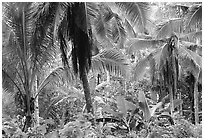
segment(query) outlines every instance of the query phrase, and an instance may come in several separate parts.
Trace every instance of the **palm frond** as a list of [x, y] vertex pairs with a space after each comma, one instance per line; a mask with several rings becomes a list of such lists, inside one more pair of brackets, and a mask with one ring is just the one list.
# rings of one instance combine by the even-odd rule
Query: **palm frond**
[[15, 87], [19, 92], [19, 93], [23, 94], [24, 92], [22, 89], [21, 84], [22, 83], [20, 83], [17, 81], [16, 81], [14, 76], [9, 74], [9, 73], [4, 70], [2, 70], [2, 85], [3, 89], [7, 91], [11, 92], [15, 91], [14, 90]]
[[30, 25], [31, 24], [30, 17], [30, 12], [29, 5], [30, 4], [26, 3], [21, 7], [17, 7], [17, 5], [12, 3], [6, 3], [3, 8], [4, 8], [5, 13], [3, 14], [5, 21], [5, 22], [11, 29], [13, 31], [15, 35], [15, 39], [17, 43], [17, 45], [12, 47], [18, 47], [20, 53], [18, 54], [21, 55], [20, 58], [27, 53], [28, 45], [26, 48], [27, 43], [29, 40], [31, 35], [32, 29]]
[[61, 25], [61, 23], [66, 15], [66, 14], [68, 7], [69, 5], [70, 7], [70, 4], [66, 2], [60, 2], [62, 3], [57, 3], [56, 8], [57, 6], [55, 15], [54, 20], [54, 30], [53, 35], [54, 33], [54, 40], [53, 38], [54, 42], [58, 36], [57, 35], [58, 30], [60, 25]]
[[157, 32], [157, 39], [161, 39], [170, 37], [172, 34], [172, 33], [177, 32], [175, 33], [180, 33], [181, 31], [182, 25], [182, 21], [183, 23], [182, 19], [178, 18], [174, 19], [171, 19], [163, 23], [161, 23], [159, 24], [156, 32]]
[[201, 27], [202, 23], [202, 5], [193, 5], [193, 6], [189, 8], [189, 11], [186, 17], [186, 29], [189, 29], [190, 26], [196, 26], [200, 25]]
[[202, 55], [202, 46], [192, 42], [184, 41], [180, 41], [180, 43], [183, 47], [190, 48], [192, 46], [198, 51], [196, 51], [201, 57]]
[[[135, 81], [136, 81], [140, 80], [149, 69], [149, 67], [152, 68], [153, 64], [155, 68], [156, 69], [158, 68], [156, 67], [155, 66], [161, 65], [160, 64], [160, 59], [163, 47], [159, 47], [161, 48], [158, 48], [152, 52], [147, 56], [137, 63], [133, 65], [133, 75], [132, 79]], [[152, 70], [151, 68], [150, 74], [151, 73], [152, 73], [153, 68]], [[152, 74], [151, 76], [153, 76]]]
[[163, 44], [164, 41], [162, 40], [146, 39], [134, 38], [129, 39], [126, 43], [127, 49], [128, 54], [129, 53], [133, 53], [139, 50], [151, 49], [155, 49], [156, 48], [162, 44]]
[[110, 73], [111, 74], [118, 76], [128, 77], [130, 73], [130, 68], [128, 60], [124, 55], [115, 49], [108, 49], [101, 52], [95, 56], [92, 57], [92, 68], [93, 72], [100, 72], [105, 73], [107, 69]]
[[89, 20], [93, 20], [92, 21], [97, 19], [97, 18], [99, 14], [99, 8], [97, 3], [91, 2], [87, 2], [86, 5], [87, 9], [87, 13]]
[[114, 14], [112, 10], [107, 3], [102, 3], [104, 2], [100, 3], [101, 8], [100, 8], [103, 12], [103, 16], [104, 22], [108, 22], [115, 16], [115, 12]]
[[182, 57], [188, 57], [196, 66], [197, 67], [201, 69], [202, 69], [202, 57], [200, 56], [196, 53], [184, 47], [180, 46], [179, 49], [179, 55]]
[[125, 11], [126, 15], [127, 15], [129, 20], [130, 20], [132, 25], [137, 28], [139, 32], [144, 32], [145, 30], [146, 23], [147, 17], [148, 12], [150, 8], [149, 9], [149, 4], [145, 2], [116, 2], [116, 6], [117, 4], [121, 10]]
[[202, 29], [201, 31], [191, 32], [186, 34], [180, 35], [180, 37], [178, 38], [182, 39], [189, 38], [202, 39]]
[[141, 79], [147, 71], [147, 67], [149, 67], [149, 64], [150, 58], [153, 56], [149, 55], [148, 56], [141, 60], [136, 64], [135, 65], [134, 67], [133, 65], [133, 77], [132, 77], [134, 81], [137, 81]]
[[101, 39], [105, 39], [107, 35], [108, 36], [111, 36], [111, 27], [110, 22], [111, 20], [114, 16], [114, 14], [108, 5], [104, 3], [101, 3], [96, 6], [98, 7], [97, 12], [95, 9], [95, 17], [92, 24], [93, 24], [93, 28], [95, 32]]
[[124, 25], [127, 32], [127, 35], [132, 38], [136, 38], [137, 36], [137, 35], [134, 30], [134, 29], [127, 19], [125, 19], [125, 21]]
[[[56, 51], [55, 48], [54, 41], [53, 43], [54, 33], [53, 35], [54, 29], [56, 24], [52, 24], [54, 23], [56, 13], [59, 12], [59, 3], [32, 3], [31, 8], [33, 21], [37, 23], [34, 26], [33, 34], [31, 44], [31, 52], [33, 53], [31, 57], [31, 62], [33, 62], [33, 66], [38, 65], [38, 69], [40, 66], [41, 68], [43, 64], [53, 59], [54, 52]], [[37, 63], [39, 64], [34, 64]]]
[[156, 52], [154, 56], [153, 56], [156, 68], [156, 69], [160, 69], [159, 68], [161, 64], [160, 65], [161, 61], [161, 58], [159, 57], [162, 57], [162, 52], [163, 48], [165, 45], [164, 46], [158, 49], [157, 52], [157, 54]]
[[180, 41], [181, 44], [185, 46], [197, 45], [198, 47], [202, 47], [202, 46], [197, 44], [193, 42], [184, 41]]
[[119, 41], [120, 48], [123, 48], [124, 42], [126, 38], [126, 31], [123, 26], [122, 21], [118, 15], [116, 13], [115, 15], [116, 27], [118, 31], [118, 35], [117, 35], [119, 39], [120, 43]]
[[57, 86], [58, 84], [58, 86], [63, 85], [59, 83], [65, 83], [70, 82], [66, 80], [71, 79], [70, 77], [65, 77], [67, 76], [66, 73], [65, 69], [61, 67], [58, 67], [49, 74], [41, 81], [39, 86], [38, 89], [37, 93], [39, 93], [35, 96], [39, 96], [38, 95], [42, 90], [44, 88], [48, 85], [51, 84], [53, 87], [53, 85]]

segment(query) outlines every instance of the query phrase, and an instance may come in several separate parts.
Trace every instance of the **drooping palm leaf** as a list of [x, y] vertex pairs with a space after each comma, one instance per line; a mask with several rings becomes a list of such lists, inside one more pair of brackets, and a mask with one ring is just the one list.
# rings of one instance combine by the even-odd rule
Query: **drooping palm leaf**
[[190, 26], [194, 26], [198, 25], [196, 26], [200, 25], [201, 27], [202, 21], [202, 5], [193, 5], [193, 6], [189, 8], [189, 11], [186, 17], [186, 29], [189, 29]]
[[36, 96], [38, 96], [38, 95], [41, 91], [41, 90], [47, 86], [49, 84], [53, 85], [52, 86], [56, 85], [54, 86], [58, 85], [60, 86], [61, 84], [59, 85], [60, 81], [61, 82], [65, 83], [69, 82], [67, 80], [72, 78], [67, 77], [65, 69], [61, 67], [59, 67], [57, 68], [51, 72], [51, 73], [46, 76], [46, 78], [43, 78], [38, 88], [37, 94], [38, 93]]
[[182, 21], [183, 23], [182, 19], [178, 18], [174, 18], [176, 19], [171, 19], [165, 22], [159, 24], [156, 33], [157, 31], [157, 39], [162, 39], [170, 37], [172, 34], [172, 33], [177, 32], [175, 33], [180, 33], [182, 29]]
[[15, 80], [15, 77], [12, 76], [12, 77], [4, 70], [2, 70], [2, 85], [3, 89], [9, 91], [9, 92], [13, 92], [15, 87], [16, 89], [17, 87], [18, 92], [19, 91], [22, 95], [24, 91], [23, 92], [20, 84], [22, 84]]
[[184, 41], [180, 41], [180, 43], [183, 47], [188, 48], [192, 46], [195, 47], [196, 51], [198, 55], [202, 56], [202, 46], [198, 44], [192, 42]]
[[102, 12], [103, 16], [104, 22], [108, 22], [115, 16], [115, 12], [114, 14], [112, 10], [107, 3], [102, 3], [104, 2], [100, 3], [100, 10], [102, 10], [103, 14]]
[[53, 40], [54, 36], [53, 32], [55, 31], [54, 29], [56, 24], [52, 24], [54, 23], [56, 13], [59, 11], [59, 3], [32, 3], [31, 7], [32, 13], [32, 17], [34, 20], [36, 24], [35, 23], [33, 34], [31, 45], [32, 45], [31, 50], [31, 52], [36, 52], [36, 54], [32, 55], [31, 60], [34, 64], [33, 63], [34, 67], [40, 67], [50, 60], [52, 60], [55, 58], [53, 57], [55, 54], [56, 48]]
[[144, 2], [116, 2], [116, 6], [117, 4], [122, 11], [123, 9], [134, 27], [137, 27], [137, 30], [140, 32], [144, 32], [145, 30], [146, 23], [148, 11], [149, 11], [149, 4]]
[[135, 80], [133, 81], [138, 81], [139, 79], [143, 77], [147, 70], [148, 65], [149, 67], [149, 62], [151, 58], [152, 60], [152, 54], [149, 55], [137, 63], [136, 63], [134, 67], [133, 65], [133, 77], [131, 77]]
[[192, 45], [195, 46], [199, 47], [197, 48], [202, 48], [202, 46], [197, 44], [193, 42], [184, 41], [180, 41], [181, 45], [188, 47]]
[[181, 56], [190, 58], [190, 60], [192, 60], [198, 68], [202, 69], [202, 57], [200, 56], [196, 53], [184, 47], [182, 47], [180, 46], [178, 50], [179, 50], [179, 55]]
[[180, 37], [180, 39], [189, 38], [202, 39], [202, 29], [201, 31], [191, 32], [186, 34], [180, 35], [179, 39]]
[[127, 32], [127, 35], [131, 37], [132, 38], [136, 38], [137, 36], [132, 26], [126, 18], [125, 21], [124, 25]]
[[117, 76], [121, 76], [128, 77], [128, 75], [130, 71], [129, 63], [127, 58], [120, 52], [115, 49], [108, 49], [101, 52], [95, 56], [92, 57], [92, 70], [96, 72], [103, 72], [103, 73], [107, 70], [111, 73], [109, 74], [113, 74]]
[[132, 38], [130, 39], [126, 42], [127, 50], [128, 53], [131, 54], [139, 50], [151, 49], [155, 49], [155, 48], [159, 47], [159, 45], [163, 44], [163, 40], [146, 39], [144, 39], [136, 38]]
[[117, 28], [118, 32], [119, 33], [114, 35], [118, 36], [119, 40], [119, 48], [123, 48], [124, 46], [124, 42], [126, 38], [126, 32], [122, 24], [122, 19], [116, 14], [115, 13], [115, 18], [116, 26], [115, 27]]
[[99, 10], [98, 3], [92, 2], [87, 2], [86, 4], [87, 10], [87, 14], [89, 18], [89, 20], [96, 20], [98, 16], [99, 12]]

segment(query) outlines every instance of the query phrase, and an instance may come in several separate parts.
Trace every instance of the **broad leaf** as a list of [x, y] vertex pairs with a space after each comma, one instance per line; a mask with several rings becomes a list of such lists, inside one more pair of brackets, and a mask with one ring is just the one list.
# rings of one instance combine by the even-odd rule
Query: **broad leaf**
[[125, 105], [128, 111], [129, 110], [135, 110], [137, 107], [137, 105], [133, 104], [133, 103], [126, 100], [125, 101]]
[[143, 59], [136, 64], [135, 65], [134, 67], [133, 65], [133, 77], [131, 77], [135, 80], [133, 81], [138, 81], [139, 80], [143, 77], [147, 70], [147, 68], [149, 65], [149, 58], [147, 57]]
[[151, 62], [153, 62], [152, 60], [155, 55], [156, 54], [157, 54], [159, 49], [156, 50], [148, 55], [148, 56], [141, 60], [137, 63], [133, 65], [133, 76], [132, 78], [136, 81], [137, 81], [144, 76], [144, 75], [148, 69], [146, 68], [149, 68]]
[[162, 106], [162, 104], [164, 103], [160, 102], [155, 105], [150, 109], [151, 117], [154, 116], [155, 112], [158, 108]]
[[50, 118], [45, 120], [44, 121], [45, 124], [49, 124], [54, 125], [55, 123], [53, 119]]
[[110, 113], [115, 117], [118, 117], [122, 119], [124, 115], [123, 113], [116, 112], [111, 109], [110, 106], [104, 106], [102, 110], [103, 111]]
[[117, 96], [117, 100], [116, 98], [117, 102], [117, 106], [120, 111], [124, 114], [124, 117], [126, 117], [127, 113], [127, 108], [125, 102], [125, 100], [123, 96]]
[[51, 132], [45, 135], [46, 138], [59, 138], [59, 133], [56, 129], [56, 131]]
[[141, 109], [142, 110], [144, 115], [144, 119], [148, 121], [151, 117], [151, 115], [150, 110], [148, 105], [143, 91], [140, 91], [138, 95], [139, 105]]
[[[174, 101], [173, 99], [174, 109], [183, 103], [183, 100], [179, 99], [175, 99]], [[171, 112], [170, 111], [170, 103], [167, 109], [164, 110]]]

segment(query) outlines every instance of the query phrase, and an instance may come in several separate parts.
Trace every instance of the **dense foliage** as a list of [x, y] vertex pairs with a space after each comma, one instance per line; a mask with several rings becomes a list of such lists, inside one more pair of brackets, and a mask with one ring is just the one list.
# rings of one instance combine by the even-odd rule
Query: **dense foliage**
[[7, 138], [131, 138], [202, 138], [202, 11], [202, 5], [198, 2], [173, 3], [161, 2], [157, 3], [151, 2], [113, 2], [109, 3], [99, 2], [80, 3], [76, 2], [37, 2], [15, 3], [2, 3], [3, 10], [2, 23], [2, 93], [2, 137]]

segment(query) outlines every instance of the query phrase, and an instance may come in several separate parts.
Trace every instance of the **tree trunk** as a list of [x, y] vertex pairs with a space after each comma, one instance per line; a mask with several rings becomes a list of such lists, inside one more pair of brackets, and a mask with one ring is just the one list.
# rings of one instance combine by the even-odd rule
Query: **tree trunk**
[[38, 78], [36, 75], [35, 79], [34, 88], [34, 94], [35, 94], [34, 98], [36, 96], [36, 97], [35, 102], [34, 100], [35, 106], [35, 110], [34, 114], [36, 122], [36, 124], [34, 125], [39, 126], [39, 109], [38, 96], [37, 97], [36, 95], [39, 93], [37, 93], [38, 87]]
[[[183, 115], [182, 104], [180, 104], [179, 107], [179, 114], [182, 116]], [[181, 92], [177, 93], [180, 95], [178, 95], [180, 100], [182, 100]]]
[[194, 103], [195, 117], [195, 124], [198, 124], [199, 122], [198, 109], [198, 91], [197, 84], [198, 86], [197, 82], [198, 84], [197, 80], [198, 82], [197, 78], [198, 80], [197, 76], [195, 81], [194, 88]]
[[178, 38], [176, 36], [172, 36], [169, 42], [168, 43], [168, 55], [166, 63], [167, 66], [166, 73], [168, 77], [166, 77], [166, 78], [168, 82], [169, 91], [170, 97], [170, 112], [173, 117], [174, 105], [174, 97], [177, 93], [178, 70], [178, 61], [177, 57], [178, 59], [177, 50]]
[[84, 92], [86, 103], [86, 108], [88, 113], [92, 113], [93, 115], [93, 108], [91, 98], [90, 89], [87, 77], [86, 71], [85, 71], [81, 74], [81, 78], [83, 86]]
[[22, 131], [25, 132], [27, 131], [29, 127], [31, 127], [32, 122], [32, 118], [31, 114], [30, 105], [31, 104], [30, 101], [31, 97], [30, 96], [30, 92], [31, 91], [27, 90], [26, 99], [27, 103], [26, 101], [26, 112], [27, 110], [26, 118], [23, 129]]
[[[195, 124], [198, 124], [199, 123], [198, 108], [198, 103], [199, 105], [198, 100], [198, 81], [201, 70], [199, 68], [199, 71], [197, 75], [198, 76], [195, 76], [194, 92], [194, 103], [195, 117]], [[200, 40], [198, 39], [196, 39], [196, 44], [200, 44]], [[199, 29], [196, 29], [197, 32]]]

